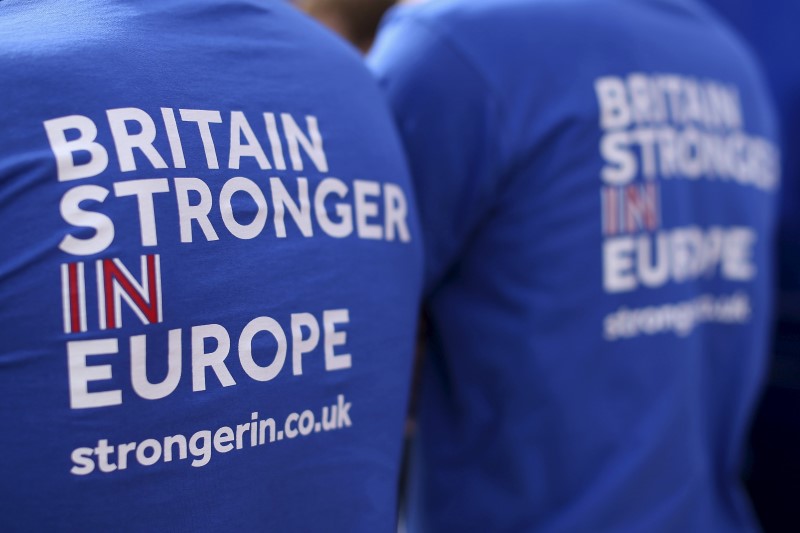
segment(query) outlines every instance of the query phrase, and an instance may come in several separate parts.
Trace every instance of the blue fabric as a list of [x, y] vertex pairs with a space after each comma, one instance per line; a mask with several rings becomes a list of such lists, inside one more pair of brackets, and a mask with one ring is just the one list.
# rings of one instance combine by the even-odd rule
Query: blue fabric
[[409, 157], [426, 239], [426, 306], [432, 327], [424, 370], [409, 497], [410, 531], [749, 531], [757, 527], [739, 482], [742, 441], [764, 373], [771, 305], [772, 239], [779, 174], [777, 133], [769, 98], [754, 60], [737, 39], [704, 8], [689, 0], [438, 0], [397, 8], [386, 20], [368, 60], [391, 102]]
[[0, 530], [35, 531], [391, 531], [395, 525], [397, 483], [422, 273], [421, 238], [401, 144], [382, 96], [357, 54], [283, 1], [8, 1], [0, 2], [0, 224], [4, 229], [0, 252]]
[[[800, 141], [800, 106], [797, 101], [800, 90], [800, 65], [795, 61], [787, 60], [787, 53], [800, 45], [800, 37], [795, 30], [800, 11], [800, 5], [790, 0], [770, 0], [766, 2], [755, 2], [748, 0], [705, 0], [740, 32], [757, 55], [764, 66], [765, 74], [776, 100], [784, 147], [796, 146]], [[796, 265], [797, 247], [800, 231], [800, 154], [795, 150], [786, 149], [783, 153], [784, 183], [781, 201], [781, 229], [794, 246], [792, 260]], [[786, 269], [785, 278], [791, 289], [797, 291], [800, 284], [797, 271], [791, 272]]]
[[762, 62], [772, 93], [776, 100], [784, 150], [782, 154], [783, 179], [778, 244], [778, 288], [775, 329], [772, 350], [772, 368], [768, 388], [758, 410], [752, 433], [747, 476], [747, 485], [765, 531], [795, 531], [800, 529], [800, 513], [793, 495], [800, 493], [800, 426], [797, 415], [800, 404], [800, 153], [796, 148], [800, 143], [800, 63], [790, 58], [792, 51], [800, 48], [800, 34], [795, 30], [800, 14], [800, 4], [791, 0], [707, 0], [709, 4], [731, 23], [752, 47]]
[[[705, 0], [739, 31], [761, 60], [779, 111], [782, 143], [787, 149], [782, 152], [782, 165], [784, 173], [781, 201], [779, 236], [779, 285], [780, 291], [778, 313], [781, 328], [778, 332], [775, 349], [779, 356], [797, 357], [797, 340], [800, 329], [800, 234], [800, 152], [794, 148], [800, 143], [800, 65], [797, 61], [787, 60], [787, 53], [800, 47], [800, 35], [795, 30], [796, 22], [800, 16], [800, 4], [789, 0], [771, 0], [767, 2], [756, 2], [748, 0]], [[797, 382], [797, 376], [792, 376], [791, 380]]]

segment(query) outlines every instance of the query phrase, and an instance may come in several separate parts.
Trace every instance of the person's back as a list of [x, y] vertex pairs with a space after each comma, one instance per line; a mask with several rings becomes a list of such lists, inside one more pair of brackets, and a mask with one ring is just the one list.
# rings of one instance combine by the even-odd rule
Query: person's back
[[350, 50], [284, 2], [162, 1], [19, 2], [0, 2], [0, 136], [0, 224], [4, 229], [0, 259], [0, 530], [141, 531], [265, 530], [284, 531], [380, 531], [394, 527], [396, 491], [421, 274], [420, 237], [405, 164], [390, 115], [371, 76]]
[[427, 308], [431, 319], [430, 348], [424, 370], [408, 517], [411, 531], [734, 531], [756, 527], [738, 481], [743, 434], [763, 375], [769, 317], [774, 193], [779, 179], [775, 130], [768, 99], [750, 55], [711, 15], [690, 0], [443, 0], [397, 10], [384, 26], [369, 60], [390, 97], [409, 155], [425, 234]]

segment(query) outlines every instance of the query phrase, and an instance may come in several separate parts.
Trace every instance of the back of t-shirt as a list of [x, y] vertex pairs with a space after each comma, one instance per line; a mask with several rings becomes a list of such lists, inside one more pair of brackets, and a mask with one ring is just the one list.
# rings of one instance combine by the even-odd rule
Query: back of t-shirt
[[421, 275], [420, 235], [404, 159], [388, 110], [358, 55], [282, 1], [100, 1], [72, 2], [8, 0], [0, 3], [0, 219], [0, 470], [0, 530], [217, 531], [233, 529], [276, 531], [379, 531], [393, 528], [398, 468]]
[[763, 374], [771, 304], [773, 207], [779, 175], [776, 133], [768, 98], [750, 54], [709, 12], [690, 0], [439, 0], [397, 10], [384, 27], [369, 60], [389, 95], [409, 155], [425, 234], [427, 305], [432, 324], [429, 356], [424, 373], [410, 510], [411, 527], [434, 531], [741, 531], [755, 525], [738, 483], [743, 436]]

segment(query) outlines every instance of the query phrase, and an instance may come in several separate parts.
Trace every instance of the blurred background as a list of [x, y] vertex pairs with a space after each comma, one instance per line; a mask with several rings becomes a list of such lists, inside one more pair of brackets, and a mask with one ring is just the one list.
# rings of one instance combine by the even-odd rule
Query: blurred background
[[[771, 89], [781, 122], [783, 175], [778, 243], [778, 284], [776, 293], [772, 369], [761, 403], [754, 421], [750, 442], [746, 484], [765, 532], [800, 532], [800, 0], [695, 0], [707, 4], [732, 26], [749, 44], [760, 61]], [[382, 17], [397, 2], [393, 0], [295, 0], [299, 7], [351, 43], [363, 53], [367, 53], [373, 41]]]
[[397, 1], [393, 0], [296, 0], [295, 3], [302, 9], [347, 40], [364, 53], [368, 51], [373, 41], [379, 23], [384, 13]]

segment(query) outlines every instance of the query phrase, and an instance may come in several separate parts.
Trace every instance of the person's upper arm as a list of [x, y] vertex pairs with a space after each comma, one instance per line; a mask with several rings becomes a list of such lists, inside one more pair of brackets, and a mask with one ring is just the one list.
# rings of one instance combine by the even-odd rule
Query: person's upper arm
[[434, 288], [455, 262], [474, 231], [491, 206], [493, 190], [501, 172], [501, 122], [502, 110], [484, 75], [456, 43], [425, 21], [403, 17], [384, 26], [368, 58], [369, 65], [378, 78], [390, 102], [410, 163], [424, 235], [426, 258], [426, 292]]

